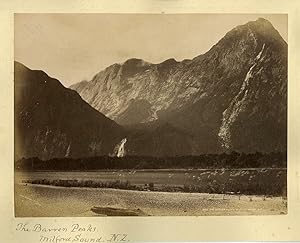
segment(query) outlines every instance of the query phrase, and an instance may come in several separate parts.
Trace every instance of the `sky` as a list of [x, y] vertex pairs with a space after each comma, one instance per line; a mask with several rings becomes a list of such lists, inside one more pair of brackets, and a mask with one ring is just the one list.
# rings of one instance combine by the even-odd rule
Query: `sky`
[[83, 80], [89, 80], [100, 71], [115, 63], [122, 63], [130, 58], [139, 58], [152, 63], [159, 63], [170, 58], [174, 58], [178, 61], [185, 59], [190, 59], [206, 52], [224, 36], [228, 31], [237, 26], [262, 17], [270, 21], [286, 41], [288, 37], [287, 28], [288, 19], [286, 14], [68, 14], [40, 14], [15, 14], [15, 60], [20, 62], [32, 69], [44, 70], [49, 76], [59, 79], [67, 87]]

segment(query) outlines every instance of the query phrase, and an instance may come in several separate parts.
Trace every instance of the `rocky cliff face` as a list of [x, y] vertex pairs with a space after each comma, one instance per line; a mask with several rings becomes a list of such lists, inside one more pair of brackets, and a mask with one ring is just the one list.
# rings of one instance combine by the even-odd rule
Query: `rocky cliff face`
[[32, 157], [36, 156], [43, 159], [47, 159], [55, 157], [82, 157], [108, 154], [112, 152], [115, 146], [122, 138], [124, 134], [123, 128], [93, 108], [88, 104], [74, 91], [66, 88], [57, 80], [50, 77], [42, 71], [35, 71], [31, 70], [19, 63], [15, 62], [15, 155], [16, 159], [23, 157]]
[[176, 98], [176, 84], [173, 76], [178, 72], [177, 62], [173, 59], [168, 60], [160, 64], [156, 65], [148, 63], [140, 59], [130, 59], [122, 64], [115, 64], [100, 72], [89, 82], [76, 84], [70, 87], [75, 90], [90, 104], [95, 108], [120, 124], [125, 125], [156, 120], [158, 116], [157, 112], [167, 108]]
[[[182, 152], [191, 154], [220, 152], [231, 150], [246, 152], [260, 151], [265, 152], [286, 150], [287, 118], [287, 44], [270, 22], [264, 19], [259, 19], [238, 27], [229, 32], [215, 45], [208, 52], [193, 59], [180, 62], [171, 59], [159, 64], [151, 64], [139, 59], [130, 59], [122, 64], [115, 64], [98, 73], [91, 81], [75, 84], [71, 88], [75, 90], [92, 106], [120, 124], [128, 125], [151, 122], [157, 124], [155, 129], [150, 133], [140, 130], [146, 144], [154, 139], [157, 128], [160, 134], [174, 134], [169, 138], [175, 138], [177, 146], [181, 147]], [[162, 135], [156, 138], [155, 143], [166, 148], [173, 142]], [[136, 136], [127, 141], [128, 148], [137, 153], [142, 150], [133, 141], [139, 140]], [[153, 148], [146, 153], [155, 154], [157, 150]], [[167, 154], [172, 154], [176, 146], [172, 148]]]
[[36, 156], [45, 159], [56, 157], [82, 157], [113, 154], [120, 157], [127, 155], [173, 156], [188, 155], [195, 155], [203, 153], [218, 153], [232, 150], [249, 153], [258, 151], [263, 152], [285, 151], [287, 144], [287, 44], [270, 23], [263, 18], [232, 29], [206, 53], [193, 59], [180, 62], [170, 59], [158, 64], [152, 64], [139, 59], [130, 59], [122, 64], [115, 64], [98, 73], [90, 82], [85, 81], [71, 86], [73, 90], [63, 87], [58, 80], [52, 78], [43, 72], [31, 70], [19, 63], [15, 62], [15, 158]]

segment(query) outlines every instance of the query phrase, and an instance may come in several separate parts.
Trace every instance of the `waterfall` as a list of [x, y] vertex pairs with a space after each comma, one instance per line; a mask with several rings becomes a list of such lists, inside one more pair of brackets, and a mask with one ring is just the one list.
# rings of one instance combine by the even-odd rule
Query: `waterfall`
[[70, 145], [72, 144], [69, 144], [66, 151], [65, 157], [69, 157], [70, 153], [71, 146]]
[[125, 139], [122, 139], [118, 148], [117, 155], [117, 157], [124, 157], [125, 155], [125, 143], [127, 142], [127, 138], [123, 138]]

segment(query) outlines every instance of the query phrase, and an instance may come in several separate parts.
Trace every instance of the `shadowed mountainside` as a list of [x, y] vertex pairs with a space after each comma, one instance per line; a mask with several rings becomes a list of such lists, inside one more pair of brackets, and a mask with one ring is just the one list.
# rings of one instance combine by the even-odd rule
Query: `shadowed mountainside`
[[103, 155], [112, 152], [115, 145], [124, 136], [124, 129], [113, 121], [103, 115], [81, 99], [77, 92], [66, 88], [57, 80], [50, 77], [45, 73], [41, 71], [34, 71], [15, 61], [15, 158], [36, 156], [45, 159], [56, 157], [82, 157], [99, 155]]
[[[169, 59], [159, 64], [152, 64], [139, 59], [130, 59], [122, 64], [115, 64], [98, 73], [91, 81], [76, 84], [69, 87], [75, 90], [91, 105], [120, 124], [135, 128], [139, 125], [134, 137], [128, 140], [127, 148], [133, 154], [167, 154], [172, 155], [184, 153], [192, 154], [207, 153], [216, 153], [235, 150], [249, 153], [257, 151], [266, 152], [286, 150], [287, 132], [287, 44], [269, 21], [261, 18], [237, 27], [230, 31], [215, 45], [208, 52], [193, 59], [179, 62], [173, 59]], [[151, 126], [155, 128], [149, 130]]]

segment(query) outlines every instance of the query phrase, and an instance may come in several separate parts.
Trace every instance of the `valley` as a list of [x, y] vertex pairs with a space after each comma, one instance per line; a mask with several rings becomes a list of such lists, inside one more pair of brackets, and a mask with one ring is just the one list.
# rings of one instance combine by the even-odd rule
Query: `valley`
[[15, 216], [20, 217], [85, 216], [165, 216], [236, 215], [262, 215], [287, 214], [287, 76], [288, 44], [270, 22], [262, 17], [231, 29], [207, 51], [192, 58], [178, 61], [171, 57], [159, 63], [153, 63], [133, 56], [121, 63], [114, 63], [95, 73], [93, 78], [65, 87], [60, 80], [50, 76], [43, 70], [31, 69], [19, 62], [14, 61], [14, 78], [15, 194]]

